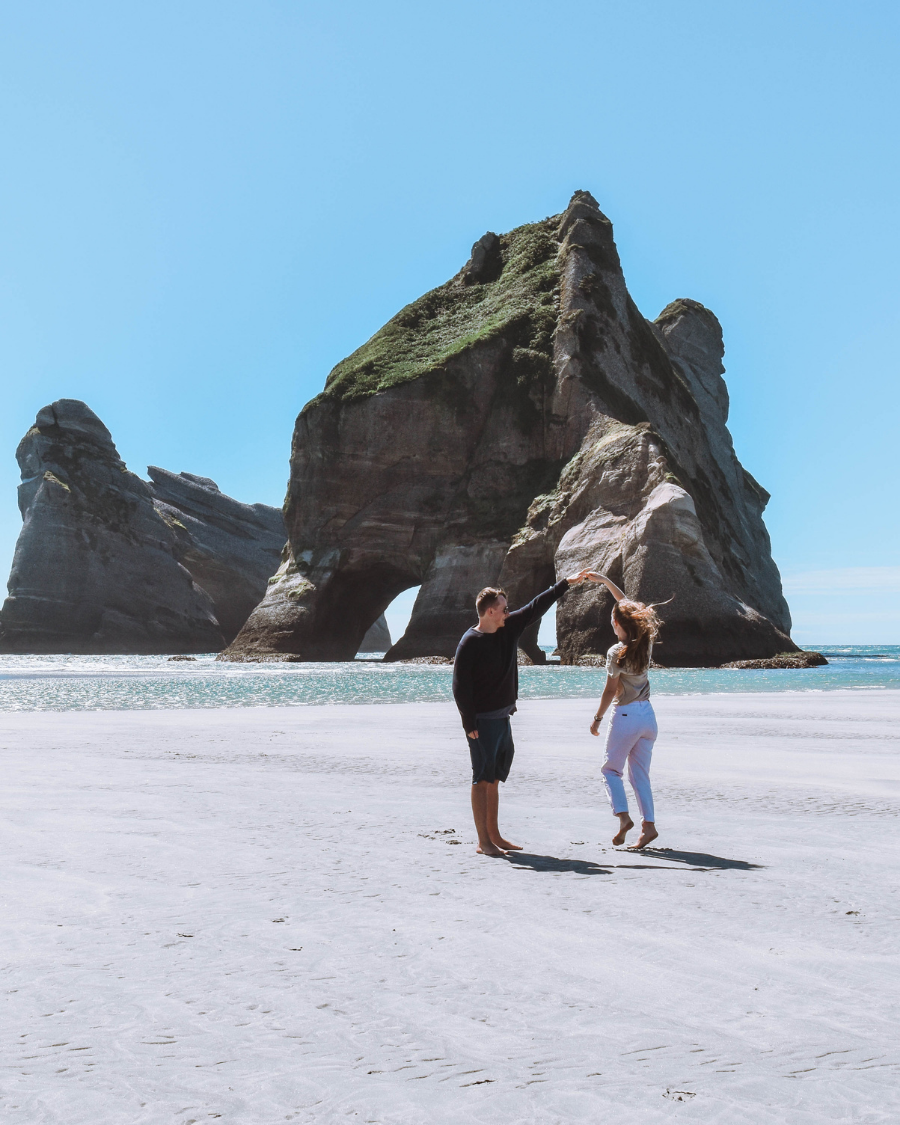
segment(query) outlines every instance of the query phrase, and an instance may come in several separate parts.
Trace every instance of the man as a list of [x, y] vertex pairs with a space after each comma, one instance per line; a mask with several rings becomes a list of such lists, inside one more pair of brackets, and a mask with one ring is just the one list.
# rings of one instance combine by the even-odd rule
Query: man
[[476, 600], [478, 623], [464, 634], [456, 651], [453, 676], [453, 692], [468, 739], [473, 772], [472, 807], [478, 838], [477, 852], [492, 857], [504, 856], [508, 850], [521, 850], [520, 846], [503, 839], [498, 826], [499, 783], [507, 780], [514, 754], [510, 717], [515, 712], [518, 689], [517, 646], [522, 632], [539, 619], [571, 586], [582, 582], [589, 572], [583, 571], [577, 575], [564, 579], [515, 612], [509, 610], [505, 590], [488, 586], [480, 592]]

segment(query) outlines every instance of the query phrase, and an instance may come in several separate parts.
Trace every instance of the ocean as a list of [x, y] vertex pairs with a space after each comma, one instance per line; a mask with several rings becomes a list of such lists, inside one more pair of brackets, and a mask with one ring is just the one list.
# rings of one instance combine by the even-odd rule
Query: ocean
[[[0, 656], [0, 711], [36, 711], [228, 708], [446, 701], [452, 699], [450, 666], [387, 664], [362, 659], [341, 663], [247, 665], [216, 662], [213, 653], [188, 661], [170, 661], [166, 656]], [[688, 669], [653, 671], [652, 692], [659, 695], [726, 693], [833, 691], [839, 689], [900, 689], [900, 646], [816, 646], [831, 662], [818, 669], [769, 671]], [[551, 666], [520, 668], [520, 698], [598, 698], [604, 682], [603, 669]]]

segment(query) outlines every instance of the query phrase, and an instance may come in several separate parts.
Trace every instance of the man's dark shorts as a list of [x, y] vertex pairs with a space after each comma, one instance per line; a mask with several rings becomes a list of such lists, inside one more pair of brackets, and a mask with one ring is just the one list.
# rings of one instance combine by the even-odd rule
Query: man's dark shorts
[[471, 739], [466, 736], [469, 745], [473, 774], [473, 784], [483, 781], [490, 782], [500, 781], [505, 782], [509, 774], [514, 755], [514, 747], [510, 719], [506, 717], [497, 719], [489, 719], [477, 717], [479, 739]]

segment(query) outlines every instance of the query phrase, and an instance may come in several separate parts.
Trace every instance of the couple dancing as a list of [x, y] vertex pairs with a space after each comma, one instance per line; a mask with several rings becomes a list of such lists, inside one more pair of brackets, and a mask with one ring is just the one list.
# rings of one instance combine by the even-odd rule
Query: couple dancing
[[657, 724], [649, 698], [648, 673], [651, 647], [661, 624], [652, 606], [630, 600], [608, 577], [586, 569], [552, 586], [519, 610], [509, 610], [505, 591], [490, 586], [482, 590], [475, 601], [479, 624], [465, 632], [456, 651], [453, 675], [453, 692], [468, 739], [473, 772], [472, 807], [478, 838], [478, 852], [494, 857], [522, 848], [504, 839], [498, 827], [499, 782], [506, 782], [515, 752], [509, 718], [516, 710], [518, 680], [517, 659], [518, 640], [525, 629], [536, 622], [571, 587], [586, 581], [605, 584], [615, 599], [611, 621], [618, 640], [607, 652], [607, 681], [589, 731], [598, 737], [601, 720], [611, 707], [602, 772], [613, 813], [619, 820], [619, 828], [611, 842], [621, 846], [632, 827], [622, 775], [626, 764], [642, 820], [640, 836], [631, 850], [640, 850], [657, 838], [649, 771], [653, 743], [657, 736]]

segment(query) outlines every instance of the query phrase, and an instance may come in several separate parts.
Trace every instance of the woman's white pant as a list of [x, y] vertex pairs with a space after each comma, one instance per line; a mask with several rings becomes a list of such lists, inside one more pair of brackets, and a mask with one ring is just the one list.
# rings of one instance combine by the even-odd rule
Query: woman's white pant
[[653, 822], [655, 818], [649, 773], [653, 745], [658, 733], [656, 718], [649, 699], [641, 702], [615, 706], [611, 709], [605, 751], [605, 759], [601, 769], [612, 809], [615, 814], [628, 812], [628, 805], [623, 779], [623, 771], [627, 760], [629, 781], [634, 791], [642, 820]]

